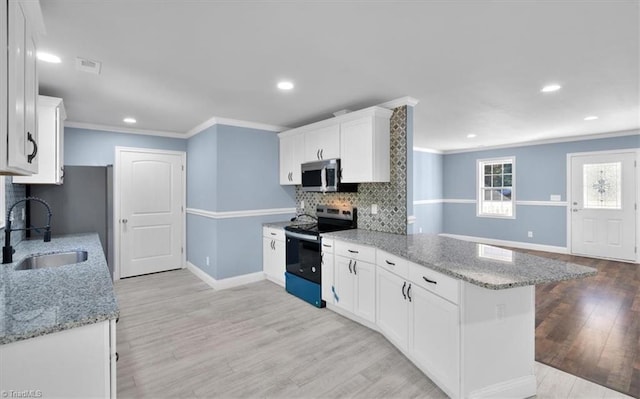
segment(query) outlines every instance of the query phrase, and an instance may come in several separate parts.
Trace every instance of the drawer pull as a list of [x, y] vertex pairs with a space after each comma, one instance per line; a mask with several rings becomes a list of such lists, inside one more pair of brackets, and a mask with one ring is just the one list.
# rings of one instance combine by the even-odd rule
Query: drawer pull
[[323, 244], [323, 247], [331, 248], [332, 246], [328, 244]]
[[278, 234], [277, 233], [271, 232], [270, 234], [274, 236]]
[[389, 265], [393, 266], [397, 265], [396, 264], [387, 260], [384, 261]]
[[431, 280], [423, 276], [423, 279], [427, 282], [433, 284], [437, 284], [437, 281]]
[[357, 254], [360, 252], [358, 251], [357, 251], [349, 249], [348, 252]]

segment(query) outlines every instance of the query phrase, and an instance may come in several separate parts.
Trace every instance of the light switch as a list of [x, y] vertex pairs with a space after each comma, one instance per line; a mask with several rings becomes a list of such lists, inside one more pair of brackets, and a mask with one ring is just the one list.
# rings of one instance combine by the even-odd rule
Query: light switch
[[378, 208], [377, 204], [372, 204], [371, 207], [371, 214], [374, 215], [378, 213]]

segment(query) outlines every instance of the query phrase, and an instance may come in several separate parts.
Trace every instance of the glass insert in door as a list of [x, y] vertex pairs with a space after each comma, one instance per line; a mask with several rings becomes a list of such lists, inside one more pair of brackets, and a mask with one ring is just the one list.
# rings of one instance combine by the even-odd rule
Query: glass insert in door
[[621, 198], [621, 194], [622, 166], [621, 162], [614, 162], [612, 163], [605, 163], [583, 164], [583, 187], [584, 209], [622, 209]]

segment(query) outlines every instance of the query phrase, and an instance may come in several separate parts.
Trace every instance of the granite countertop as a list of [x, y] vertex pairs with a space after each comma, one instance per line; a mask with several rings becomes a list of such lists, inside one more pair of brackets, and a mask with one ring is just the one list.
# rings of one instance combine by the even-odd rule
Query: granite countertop
[[269, 222], [263, 223], [263, 227], [277, 228], [281, 228], [282, 229], [287, 226], [291, 225], [293, 223], [290, 221], [283, 221], [281, 222]]
[[[75, 234], [51, 238], [51, 242], [46, 243], [41, 240], [29, 240], [20, 242], [13, 257], [14, 263], [0, 265], [0, 345], [35, 337], [72, 328], [117, 318], [119, 313], [112, 282], [99, 238], [97, 234]], [[25, 257], [32, 254], [40, 254], [85, 249], [88, 253], [88, 260], [77, 264], [32, 270], [14, 271], [16, 264]]]
[[322, 234], [323, 236], [375, 247], [447, 275], [485, 288], [497, 290], [587, 277], [597, 275], [596, 269], [571, 263], [545, 258], [492, 246], [429, 234], [400, 235], [356, 229]]

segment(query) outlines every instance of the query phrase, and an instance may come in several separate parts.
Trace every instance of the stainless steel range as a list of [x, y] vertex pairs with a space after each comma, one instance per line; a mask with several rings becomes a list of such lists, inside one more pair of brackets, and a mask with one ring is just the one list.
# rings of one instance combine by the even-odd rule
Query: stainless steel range
[[316, 208], [316, 221], [304, 224], [296, 223], [285, 227], [286, 247], [286, 262], [285, 285], [286, 291], [315, 306], [323, 308], [326, 304], [321, 298], [321, 274], [322, 266], [321, 243], [321, 233], [357, 228], [357, 208], [341, 208], [321, 205]]

